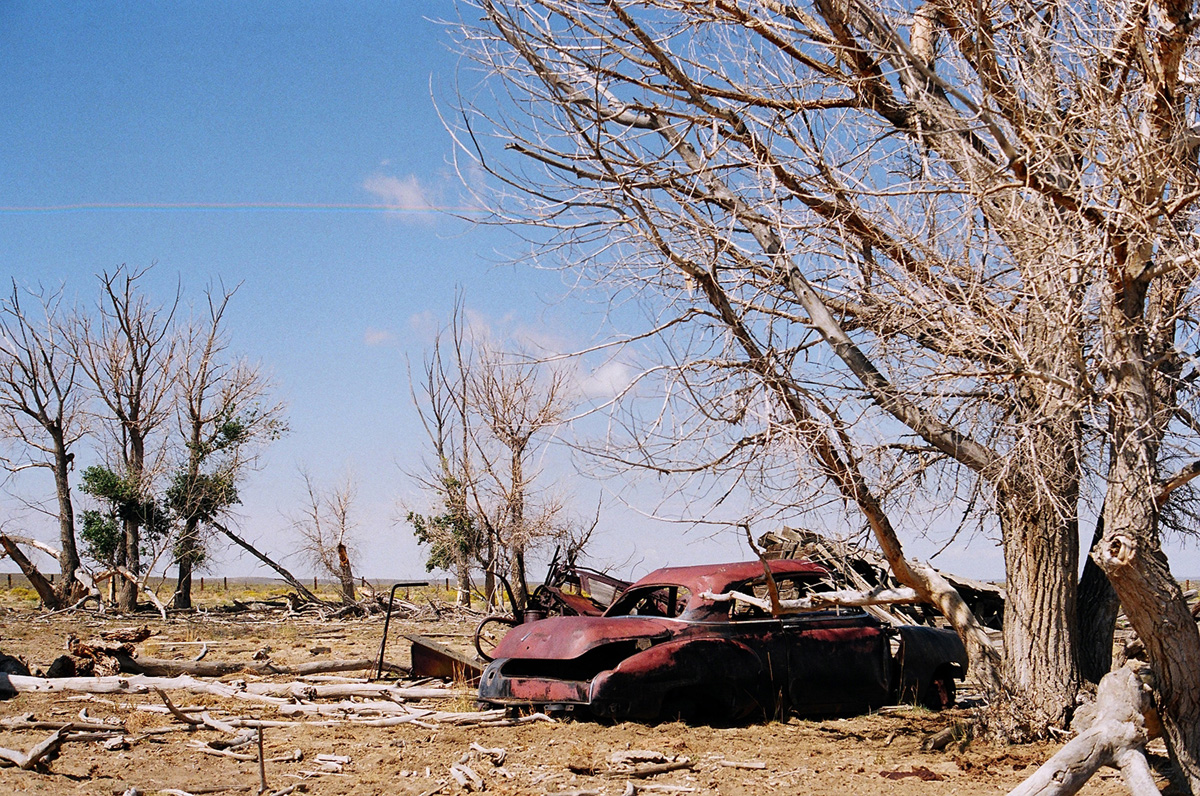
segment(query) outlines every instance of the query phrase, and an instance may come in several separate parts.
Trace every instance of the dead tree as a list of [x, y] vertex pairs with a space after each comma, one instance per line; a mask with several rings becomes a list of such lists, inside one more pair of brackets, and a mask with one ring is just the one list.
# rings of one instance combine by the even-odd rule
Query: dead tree
[[[176, 347], [173, 323], [178, 297], [169, 305], [154, 304], [140, 289], [147, 270], [128, 270], [123, 266], [100, 275], [101, 297], [97, 318], [81, 320], [77, 352], [78, 360], [104, 410], [96, 419], [106, 435], [112, 461], [120, 478], [124, 479], [143, 500], [153, 499], [153, 480], [163, 472], [165, 447], [154, 443], [154, 434], [172, 413], [172, 377]], [[141, 521], [134, 512], [126, 512], [122, 520], [123, 539], [118, 552], [118, 563], [127, 567], [136, 577], [142, 569]], [[136, 585], [127, 581], [122, 583], [118, 601], [122, 610], [136, 610]]]
[[177, 426], [183, 460], [176, 467], [167, 493], [168, 505], [181, 523], [174, 546], [179, 575], [173, 605], [177, 608], [191, 608], [192, 571], [204, 559], [204, 530], [238, 501], [238, 481], [256, 465], [261, 447], [287, 431], [282, 419], [283, 405], [267, 400], [271, 385], [258, 365], [231, 355], [224, 321], [226, 308], [235, 291], [229, 290], [216, 293], [210, 290], [206, 296], [206, 314], [187, 323], [180, 337], [175, 377]]
[[302, 549], [313, 564], [339, 581], [342, 601], [348, 605], [356, 602], [355, 581], [348, 545], [353, 543], [355, 526], [350, 515], [357, 491], [352, 479], [348, 477], [341, 485], [329, 490], [320, 490], [308, 473], [302, 472], [306, 495], [306, 502], [301, 512], [293, 518], [293, 528], [301, 540]]
[[517, 606], [524, 606], [528, 593], [525, 566], [525, 551], [541, 537], [550, 535], [558, 524], [559, 506], [553, 502], [534, 503], [534, 486], [538, 473], [533, 460], [545, 438], [554, 432], [563, 419], [567, 405], [568, 371], [539, 363], [533, 357], [517, 354], [504, 354], [487, 344], [479, 354], [478, 366], [468, 387], [468, 399], [495, 443], [478, 437], [473, 442], [479, 450], [482, 469], [503, 510], [500, 541], [510, 561], [510, 580]]
[[63, 317], [60, 292], [30, 293], [39, 313], [32, 317], [22, 303], [22, 292], [13, 281], [11, 294], [0, 302], [0, 434], [12, 443], [18, 456], [0, 460], [11, 473], [30, 468], [52, 471], [55, 485], [60, 553], [58, 560], [62, 577], [58, 587], [58, 598], [70, 602], [79, 585], [75, 575], [80, 566], [69, 474], [75, 457], [74, 446], [85, 433], [84, 406], [86, 402], [77, 378], [78, 368], [72, 339], [73, 327], [71, 319]]
[[486, 600], [491, 604], [495, 593], [494, 575], [507, 569], [515, 601], [522, 606], [526, 598], [525, 553], [539, 541], [562, 532], [562, 504], [548, 493], [536, 491], [539, 471], [537, 458], [564, 418], [570, 375], [562, 366], [541, 362], [530, 355], [504, 352], [485, 328], [467, 328], [461, 303], [446, 330], [437, 336], [419, 381], [413, 380], [413, 398], [431, 443], [433, 460], [415, 477], [441, 505], [430, 514], [408, 513], [420, 540], [431, 546], [431, 563], [457, 571], [460, 601], [469, 599], [466, 581], [472, 561], [484, 571]]
[[[494, 203], [498, 222], [536, 224], [547, 261], [560, 245], [574, 277], [640, 296], [657, 319], [640, 339], [654, 339], [659, 359], [624, 396], [667, 395], [656, 414], [627, 413], [627, 447], [611, 460], [667, 472], [724, 473], [782, 504], [825, 500], [812, 478], [780, 476], [798, 461], [814, 463], [884, 541], [890, 525], [878, 507], [907, 488], [926, 504], [957, 498], [1002, 532], [1008, 591], [1002, 679], [1033, 734], [1068, 719], [1077, 689], [1076, 601], [1081, 484], [1106, 488], [1104, 539], [1095, 553], [1148, 649], [1169, 744], [1195, 789], [1200, 790], [1200, 640], [1157, 541], [1161, 496], [1198, 454], [1189, 428], [1195, 396], [1188, 372], [1198, 271], [1192, 203], [1200, 196], [1190, 110], [1197, 84], [1182, 70], [1196, 44], [1190, 4], [1151, 4], [1145, 14], [1107, 6], [1069, 4], [1032, 15], [1024, 4], [893, 4], [643, 0], [594, 4], [479, 0], [484, 26], [463, 29], [464, 45], [517, 97], [516, 105], [485, 105], [491, 95], [464, 98], [463, 149], [510, 190]], [[486, 146], [490, 134], [521, 159], [494, 156]]]
[[471, 410], [468, 391], [474, 363], [463, 306], [457, 302], [449, 326], [438, 333], [424, 361], [419, 377], [410, 376], [410, 394], [429, 441], [431, 456], [422, 469], [409, 474], [432, 499], [432, 508], [424, 513], [410, 509], [406, 514], [419, 542], [429, 547], [427, 567], [455, 572], [458, 604], [471, 605], [471, 566], [478, 561], [484, 572], [485, 600], [491, 603], [495, 587], [494, 576], [497, 554], [495, 527], [499, 521], [498, 512], [479, 488], [481, 467], [474, 442], [477, 418]]

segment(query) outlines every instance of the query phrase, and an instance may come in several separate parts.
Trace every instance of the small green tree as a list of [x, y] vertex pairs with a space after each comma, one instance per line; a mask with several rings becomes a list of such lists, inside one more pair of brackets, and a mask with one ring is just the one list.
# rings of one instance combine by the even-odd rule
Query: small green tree
[[129, 566], [126, 547], [123, 543], [126, 523], [134, 522], [142, 529], [142, 538], [152, 544], [165, 538], [170, 532], [170, 515], [161, 502], [153, 498], [146, 498], [138, 488], [135, 479], [121, 476], [105, 466], [93, 465], [84, 470], [81, 490], [101, 503], [102, 508], [84, 510], [81, 536], [85, 544], [85, 555], [102, 566], [110, 569]]
[[455, 478], [444, 478], [443, 513], [427, 516], [411, 510], [406, 515], [407, 522], [412, 526], [418, 542], [429, 547], [425, 570], [456, 570], [459, 562], [469, 559], [477, 554], [482, 545], [482, 533], [463, 500], [455, 498], [464, 494], [462, 486]]

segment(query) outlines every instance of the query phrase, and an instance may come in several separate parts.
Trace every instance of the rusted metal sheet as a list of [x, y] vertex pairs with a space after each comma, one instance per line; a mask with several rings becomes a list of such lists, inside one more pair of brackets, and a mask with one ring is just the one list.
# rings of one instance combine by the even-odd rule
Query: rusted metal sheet
[[457, 651], [429, 638], [416, 634], [404, 634], [411, 643], [411, 672], [416, 677], [435, 677], [465, 683], [475, 683], [479, 681], [483, 671], [482, 664]]

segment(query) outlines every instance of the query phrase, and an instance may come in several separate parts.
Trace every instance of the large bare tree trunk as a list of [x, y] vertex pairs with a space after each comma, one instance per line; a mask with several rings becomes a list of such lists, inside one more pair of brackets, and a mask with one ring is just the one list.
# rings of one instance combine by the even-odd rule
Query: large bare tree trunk
[[466, 555], [460, 552], [455, 557], [456, 575], [456, 603], [466, 607], [471, 607], [472, 601], [470, 571], [470, 565]]
[[62, 579], [58, 586], [59, 598], [65, 602], [72, 601], [82, 587], [77, 578], [77, 573], [80, 567], [80, 560], [77, 547], [73, 508], [68, 473], [74, 454], [69, 454], [61, 433], [54, 433], [54, 471], [59, 512], [60, 556], [59, 560]]
[[195, 561], [199, 552], [199, 543], [198, 539], [199, 521], [196, 517], [186, 518], [184, 528], [177, 542], [177, 585], [172, 604], [173, 608], [186, 610], [192, 608], [191, 592], [192, 588], [192, 579]]
[[1080, 675], [1088, 682], [1097, 683], [1111, 670], [1115, 627], [1120, 605], [1115, 591], [1095, 558], [1103, 538], [1104, 528], [1102, 506], [1079, 583], [1078, 611]]
[[1145, 647], [1154, 678], [1155, 697], [1172, 757], [1194, 792], [1200, 794], [1200, 666], [1200, 633], [1161, 547], [1158, 528], [1161, 487], [1156, 479], [1159, 441], [1155, 416], [1155, 394], [1152, 382], [1153, 365], [1146, 356], [1143, 318], [1146, 286], [1136, 280], [1113, 280], [1107, 287], [1101, 317], [1105, 327], [1104, 350], [1110, 383], [1109, 400], [1113, 426], [1113, 456], [1104, 511], [1105, 534], [1095, 556], [1109, 579], [1132, 626]]
[[339, 542], [336, 549], [339, 566], [339, 578], [341, 589], [341, 596], [344, 603], [350, 604], [356, 602], [355, 581], [346, 545]]
[[[1071, 525], [1065, 533], [1062, 523], [1043, 514], [1028, 515], [1009, 503], [1002, 502], [1001, 507], [1006, 569], [1006, 601], [1003, 626], [1005, 679], [1018, 701], [1014, 706], [1030, 721], [1029, 730], [1036, 736], [1047, 726], [1066, 727], [1078, 688], [1077, 663], [1075, 655], [1078, 541]], [[1007, 729], [1015, 737], [1022, 735], [1019, 726]]]

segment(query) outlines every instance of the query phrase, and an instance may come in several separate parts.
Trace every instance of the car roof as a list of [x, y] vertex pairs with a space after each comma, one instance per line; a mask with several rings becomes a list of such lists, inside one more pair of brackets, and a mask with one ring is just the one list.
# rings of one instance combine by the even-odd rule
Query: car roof
[[[686, 587], [693, 595], [706, 591], [716, 593], [724, 592], [731, 586], [763, 575], [763, 561], [753, 560], [743, 562], [660, 568], [649, 573], [631, 585], [630, 590], [645, 585], [673, 584]], [[775, 576], [798, 574], [826, 575], [828, 570], [806, 559], [777, 559], [766, 562]]]

